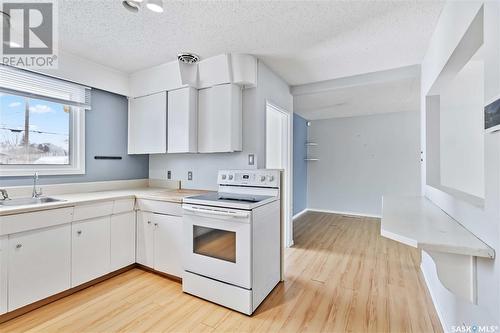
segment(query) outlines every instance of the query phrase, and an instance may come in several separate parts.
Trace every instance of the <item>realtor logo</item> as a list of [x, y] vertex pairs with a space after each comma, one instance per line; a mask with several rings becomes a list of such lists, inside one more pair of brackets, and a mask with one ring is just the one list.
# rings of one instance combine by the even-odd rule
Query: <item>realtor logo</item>
[[4, 2], [1, 10], [3, 18], [2, 27], [2, 60], [4, 64], [20, 67], [39, 68], [56, 68], [57, 64], [57, 56], [55, 52], [57, 48], [57, 37], [56, 33], [57, 13], [57, 4], [52, 0], [25, 2], [13, 0], [12, 1]]

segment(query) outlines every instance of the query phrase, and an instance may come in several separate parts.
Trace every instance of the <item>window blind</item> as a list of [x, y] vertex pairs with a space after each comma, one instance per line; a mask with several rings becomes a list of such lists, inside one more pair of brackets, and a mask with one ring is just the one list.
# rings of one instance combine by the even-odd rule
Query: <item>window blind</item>
[[2, 64], [0, 67], [0, 91], [5, 93], [21, 95], [28, 97], [39, 98], [49, 100], [60, 103], [80, 107], [89, 110], [91, 109], [91, 96], [90, 92], [91, 88], [74, 83], [29, 71], [8, 66]]

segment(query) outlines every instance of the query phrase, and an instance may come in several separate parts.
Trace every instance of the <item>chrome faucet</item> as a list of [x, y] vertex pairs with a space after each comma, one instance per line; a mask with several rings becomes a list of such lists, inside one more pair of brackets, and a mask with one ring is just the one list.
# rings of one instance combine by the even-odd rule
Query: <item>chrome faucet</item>
[[2, 198], [1, 200], [10, 200], [9, 195], [8, 196], [7, 190], [3, 189], [0, 189], [0, 194]]
[[38, 172], [35, 172], [33, 178], [33, 185], [32, 198], [37, 198], [41, 196], [42, 194], [42, 189], [37, 189], [38, 176]]

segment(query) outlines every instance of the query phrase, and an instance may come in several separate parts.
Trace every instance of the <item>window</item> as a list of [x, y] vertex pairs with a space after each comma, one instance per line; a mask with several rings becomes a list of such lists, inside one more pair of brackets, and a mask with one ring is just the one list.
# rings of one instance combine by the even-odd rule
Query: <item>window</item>
[[1, 105], [0, 112], [0, 164], [21, 165], [41, 164], [46, 165], [69, 165], [70, 146], [69, 144], [70, 118], [71, 106], [38, 99], [26, 98], [22, 96], [5, 94], [0, 94], [0, 101]]
[[89, 89], [72, 83], [1, 65], [0, 70], [0, 176], [15, 176], [30, 175], [35, 171], [47, 175], [74, 174], [85, 174], [84, 127], [84, 116], [85, 110], [90, 108], [90, 98]]

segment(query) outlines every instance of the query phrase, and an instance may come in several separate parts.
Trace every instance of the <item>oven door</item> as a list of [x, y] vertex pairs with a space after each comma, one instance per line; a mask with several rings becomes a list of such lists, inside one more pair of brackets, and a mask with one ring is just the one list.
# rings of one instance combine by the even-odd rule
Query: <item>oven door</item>
[[248, 211], [224, 208], [209, 207], [200, 205], [183, 204], [184, 216], [183, 220], [184, 228], [184, 270], [251, 290], [251, 213]]

